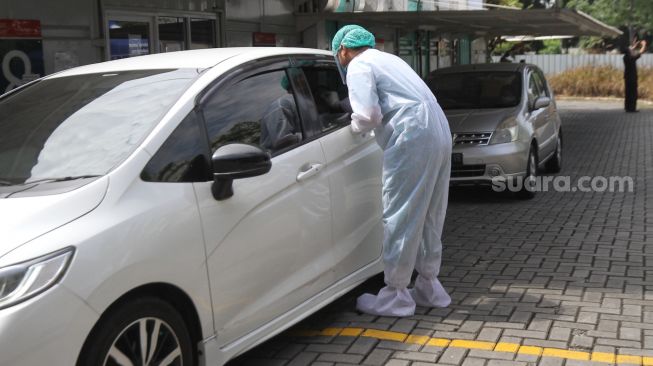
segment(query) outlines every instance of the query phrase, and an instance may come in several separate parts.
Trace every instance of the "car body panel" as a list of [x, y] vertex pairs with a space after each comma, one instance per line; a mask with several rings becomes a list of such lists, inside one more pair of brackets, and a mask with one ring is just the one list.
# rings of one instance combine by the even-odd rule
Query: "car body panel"
[[224, 201], [216, 201], [211, 194], [211, 182], [194, 184], [200, 208], [207, 250], [207, 258], [215, 311], [215, 323], [219, 344], [223, 346], [250, 332], [265, 322], [282, 314], [285, 310], [293, 308], [333, 283], [333, 258], [331, 240], [331, 208], [328, 182], [320, 174], [299, 183], [295, 177], [310, 164], [326, 164], [318, 140], [275, 157], [272, 161], [272, 171], [262, 176], [233, 181], [234, 196]]
[[352, 269], [359, 269], [379, 258], [382, 250], [383, 234], [381, 218], [382, 213], [381, 188], [382, 152], [371, 133], [353, 135], [348, 126], [322, 137], [320, 141], [325, 152], [327, 167], [325, 174], [329, 179], [333, 208], [333, 235], [336, 279], [341, 279], [351, 274]]
[[0, 230], [2, 237], [0, 244], [0, 258], [17, 247], [33, 239], [70, 222], [88, 213], [100, 204], [106, 192], [108, 184], [108, 179], [102, 179], [72, 191], [61, 194], [40, 196], [0, 199]]

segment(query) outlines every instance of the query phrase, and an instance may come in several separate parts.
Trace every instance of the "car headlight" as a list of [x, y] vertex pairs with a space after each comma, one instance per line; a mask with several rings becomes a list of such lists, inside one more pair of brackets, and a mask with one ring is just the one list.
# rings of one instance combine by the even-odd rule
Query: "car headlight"
[[498, 144], [512, 142], [517, 140], [518, 134], [518, 129], [517, 120], [514, 118], [510, 118], [503, 121], [497, 128], [493, 134], [489, 144]]
[[17, 304], [35, 296], [43, 292], [58, 282], [65, 272], [73, 256], [74, 248], [70, 247], [26, 262], [0, 268], [0, 310]]

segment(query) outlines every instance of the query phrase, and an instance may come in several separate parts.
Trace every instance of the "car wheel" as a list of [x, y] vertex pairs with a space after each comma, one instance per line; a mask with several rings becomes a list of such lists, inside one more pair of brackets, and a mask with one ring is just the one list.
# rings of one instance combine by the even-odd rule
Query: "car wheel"
[[534, 145], [529, 151], [527, 166], [527, 172], [524, 178], [523, 183], [521, 188], [517, 194], [519, 198], [526, 199], [530, 199], [534, 198], [535, 194], [535, 190], [530, 187], [529, 182], [537, 178], [537, 167], [538, 165], [537, 160], [537, 156]]
[[557, 140], [556, 150], [553, 156], [546, 162], [545, 167], [546, 171], [550, 173], [557, 173], [561, 171], [562, 165], [562, 149], [563, 145], [562, 138], [562, 134], [559, 130]]
[[120, 306], [102, 318], [94, 328], [86, 342], [77, 366], [151, 365], [194, 366], [195, 357], [189, 332], [181, 316], [171, 305], [157, 298], [148, 297], [136, 300]]

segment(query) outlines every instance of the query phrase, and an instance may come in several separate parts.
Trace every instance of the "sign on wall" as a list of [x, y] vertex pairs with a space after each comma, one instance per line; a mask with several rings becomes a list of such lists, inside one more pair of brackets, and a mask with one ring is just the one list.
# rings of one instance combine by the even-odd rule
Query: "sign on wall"
[[252, 35], [252, 46], [271, 47], [276, 47], [276, 34], [272, 33], [254, 32]]
[[44, 75], [44, 68], [40, 21], [33, 20], [0, 19], [0, 94], [7, 92], [19, 86], [36, 79]]

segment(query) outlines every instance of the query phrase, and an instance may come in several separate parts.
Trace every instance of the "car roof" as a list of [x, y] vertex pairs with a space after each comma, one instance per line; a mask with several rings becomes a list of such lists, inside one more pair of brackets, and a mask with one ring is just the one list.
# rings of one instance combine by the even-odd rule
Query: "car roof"
[[461, 65], [434, 70], [431, 74], [459, 73], [481, 71], [488, 71], [486, 72], [494, 71], [515, 72], [519, 72], [523, 71], [527, 67], [533, 68], [537, 68], [535, 65], [523, 63], [484, 63], [480, 64]]
[[333, 56], [330, 51], [306, 48], [274, 47], [230, 47], [225, 48], [218, 48], [161, 53], [121, 59], [82, 66], [51, 75], [50, 77], [62, 77], [85, 74], [137, 70], [168, 69], [194, 68], [199, 69], [204, 69], [212, 67], [228, 59], [236, 57], [241, 57], [248, 60], [272, 56], [288, 55], [315, 54]]

